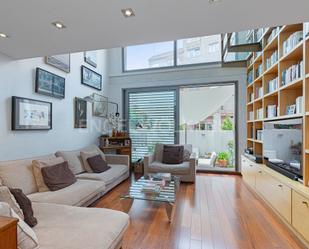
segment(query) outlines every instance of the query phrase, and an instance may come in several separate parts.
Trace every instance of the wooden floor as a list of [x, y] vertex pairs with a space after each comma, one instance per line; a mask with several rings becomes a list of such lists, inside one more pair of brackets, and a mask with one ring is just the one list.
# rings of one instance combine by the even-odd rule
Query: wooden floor
[[[212, 249], [279, 249], [304, 248], [289, 231], [272, 213], [246, 186], [243, 182], [240, 176], [227, 176], [218, 175], [198, 174], [196, 184], [181, 184], [178, 197], [174, 218], [171, 224], [167, 220], [164, 205], [142, 201], [135, 201], [130, 211], [131, 223], [129, 228], [124, 238], [123, 249]], [[120, 194], [125, 194], [131, 182], [128, 180], [103, 197], [95, 206], [102, 207], [118, 210], [122, 210], [122, 206], [119, 198]]]

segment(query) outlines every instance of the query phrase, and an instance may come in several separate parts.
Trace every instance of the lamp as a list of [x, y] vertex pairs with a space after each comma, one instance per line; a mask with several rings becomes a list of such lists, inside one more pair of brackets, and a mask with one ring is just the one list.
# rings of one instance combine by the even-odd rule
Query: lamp
[[83, 98], [86, 101], [91, 103], [98, 102], [107, 102], [108, 104], [112, 104], [116, 106], [116, 109], [115, 116], [118, 117], [120, 116], [118, 107], [118, 103], [109, 101], [103, 101], [95, 100], [94, 95], [94, 94], [87, 96]]

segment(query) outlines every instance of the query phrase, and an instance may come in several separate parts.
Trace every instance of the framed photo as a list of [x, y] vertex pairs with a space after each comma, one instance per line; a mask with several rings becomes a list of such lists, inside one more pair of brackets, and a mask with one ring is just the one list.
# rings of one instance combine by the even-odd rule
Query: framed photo
[[84, 66], [82, 66], [81, 69], [81, 83], [88, 86], [93, 88], [97, 90], [101, 90], [102, 88], [102, 76], [96, 72]]
[[96, 68], [97, 66], [97, 51], [87, 51], [85, 52], [84, 53], [84, 61], [90, 65]]
[[62, 99], [65, 98], [65, 78], [59, 76], [49, 72], [40, 68], [36, 68], [36, 69], [35, 92], [41, 94], [50, 96]]
[[13, 96], [12, 99], [12, 130], [52, 130], [52, 103], [36, 100], [19, 97]]
[[124, 143], [125, 146], [130, 146], [130, 140], [125, 140]]
[[46, 56], [46, 63], [59, 69], [67, 73], [70, 73], [70, 54], [64, 54], [60, 55]]
[[286, 111], [286, 115], [291, 115], [295, 114], [296, 109], [296, 105], [294, 103], [293, 105], [287, 106]]
[[108, 114], [108, 98], [104, 96], [97, 94], [93, 94], [93, 97], [94, 101], [92, 106], [93, 110], [93, 116], [102, 117], [107, 118]]
[[74, 121], [74, 127], [77, 128], [87, 128], [87, 101], [84, 100], [76, 97], [74, 101], [74, 112], [75, 116]]

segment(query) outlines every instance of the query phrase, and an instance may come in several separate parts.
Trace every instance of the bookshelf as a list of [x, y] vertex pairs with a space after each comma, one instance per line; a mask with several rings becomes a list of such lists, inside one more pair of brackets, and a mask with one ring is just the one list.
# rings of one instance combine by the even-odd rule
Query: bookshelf
[[[293, 118], [303, 118], [303, 131], [304, 141], [303, 145], [304, 185], [308, 186], [309, 176], [309, 36], [305, 33], [306, 28], [304, 24], [299, 24], [287, 25], [280, 27], [269, 28], [264, 34], [261, 41], [263, 50], [259, 53], [253, 52], [247, 61], [247, 72], [248, 76], [247, 89], [247, 147], [253, 148], [254, 154], [263, 155], [263, 142], [257, 138], [257, 131], [261, 130], [265, 121]], [[287, 107], [295, 103], [298, 97], [303, 97], [302, 111], [292, 114], [286, 114]], [[290, 75], [298, 70], [298, 74]], [[271, 116], [269, 113], [276, 114]]]

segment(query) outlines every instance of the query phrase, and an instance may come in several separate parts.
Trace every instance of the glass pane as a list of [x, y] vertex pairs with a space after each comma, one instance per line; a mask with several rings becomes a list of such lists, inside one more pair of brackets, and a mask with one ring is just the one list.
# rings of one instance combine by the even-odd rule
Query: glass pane
[[224, 56], [224, 62], [234, 62], [247, 60], [248, 56], [249, 56], [250, 52], [226, 52]]
[[221, 61], [221, 35], [215, 35], [211, 36], [199, 37], [194, 38], [178, 40], [177, 43], [177, 65], [187, 65], [192, 64], [203, 63], [216, 62]]
[[147, 92], [129, 93], [129, 104], [128, 108], [129, 118], [129, 131], [132, 142], [132, 160], [135, 161], [154, 151], [155, 146], [157, 143], [170, 144], [174, 144], [175, 140], [175, 115], [176, 95], [175, 91], [158, 91], [156, 92]]
[[125, 47], [125, 70], [136, 70], [143, 69], [156, 68], [174, 66], [174, 44], [174, 41], [164, 42], [147, 44]]

